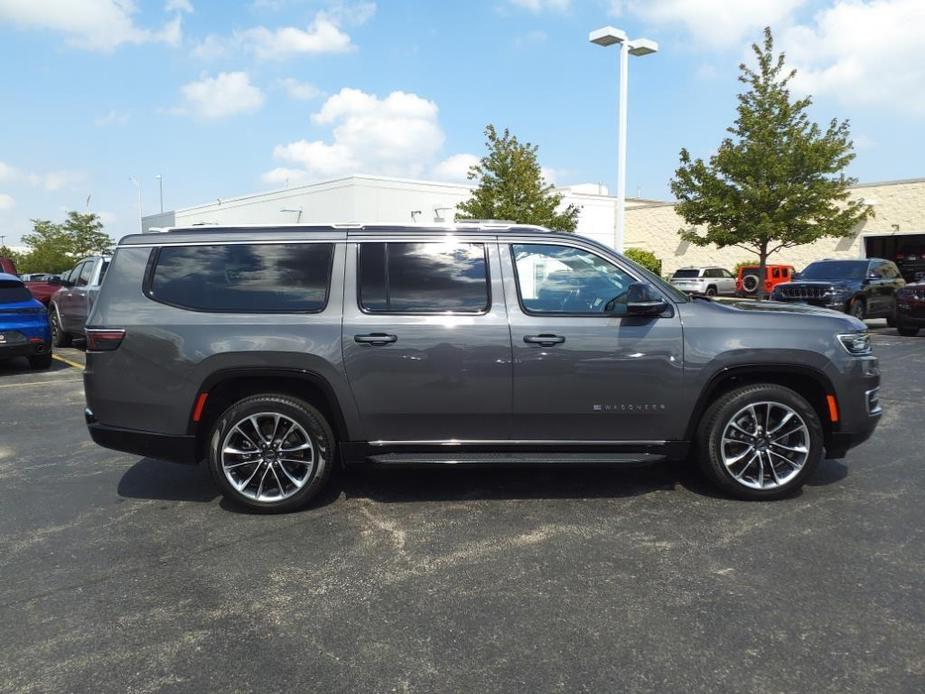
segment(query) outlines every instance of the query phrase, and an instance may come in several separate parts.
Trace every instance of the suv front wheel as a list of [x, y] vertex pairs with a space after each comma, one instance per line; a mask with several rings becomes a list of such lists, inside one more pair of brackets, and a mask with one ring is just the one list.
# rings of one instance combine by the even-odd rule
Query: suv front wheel
[[701, 465], [708, 476], [723, 489], [737, 498], [759, 500], [775, 499], [786, 496], [800, 488], [817, 466], [823, 455], [824, 435], [820, 419], [814, 408], [802, 396], [790, 389], [776, 384], [758, 384], [739, 388], [722, 396], [709, 407], [702, 420], [699, 435]]
[[302, 508], [322, 489], [332, 470], [335, 441], [330, 425], [318, 410], [304, 401], [285, 395], [266, 394], [249, 397], [234, 404], [219, 417], [212, 430], [209, 451], [209, 464], [214, 479], [224, 496], [246, 507], [267, 512], [285, 512]]

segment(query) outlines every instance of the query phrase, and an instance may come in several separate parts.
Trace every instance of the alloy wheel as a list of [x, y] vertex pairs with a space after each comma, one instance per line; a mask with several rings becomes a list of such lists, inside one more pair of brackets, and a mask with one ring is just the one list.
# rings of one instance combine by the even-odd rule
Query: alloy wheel
[[739, 410], [728, 422], [723, 431], [721, 445], [722, 461], [730, 475], [740, 484], [753, 489], [775, 489], [785, 485], [800, 473], [809, 458], [811, 445], [809, 429], [801, 416], [793, 408], [779, 402], [765, 401], [750, 404]]
[[277, 412], [262, 412], [244, 417], [231, 426], [222, 443], [221, 450], [221, 468], [226, 478], [238, 493], [251, 500], [262, 502], [277, 502], [291, 497], [309, 483], [315, 468], [315, 446], [305, 428], [292, 418]]

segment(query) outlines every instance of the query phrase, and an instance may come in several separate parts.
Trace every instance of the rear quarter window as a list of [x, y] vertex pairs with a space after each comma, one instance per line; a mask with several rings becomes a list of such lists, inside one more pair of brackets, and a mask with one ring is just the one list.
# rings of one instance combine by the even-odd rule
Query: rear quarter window
[[307, 243], [303, 244], [225, 244], [186, 246], [168, 246], [155, 250], [151, 262], [145, 289], [149, 297], [160, 302], [196, 311], [253, 313], [320, 312], [326, 307], [329, 291], [334, 245], [329, 243]]

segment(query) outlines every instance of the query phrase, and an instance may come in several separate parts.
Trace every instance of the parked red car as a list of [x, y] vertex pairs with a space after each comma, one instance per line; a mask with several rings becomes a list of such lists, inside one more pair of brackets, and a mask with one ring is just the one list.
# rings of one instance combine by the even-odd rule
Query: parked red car
[[[760, 265], [746, 265], [739, 267], [736, 282], [736, 295], [742, 297], [753, 296], [757, 295], [760, 282]], [[766, 272], [764, 282], [765, 296], [769, 295], [775, 286], [782, 283], [790, 282], [794, 274], [794, 266], [786, 265], [770, 264], [765, 267]]]
[[35, 298], [47, 307], [51, 298], [62, 286], [62, 281], [59, 277], [54, 277], [46, 280], [28, 281], [24, 281], [25, 286]]
[[18, 273], [14, 261], [10, 258], [4, 257], [0, 257], [0, 273], [5, 273], [18, 276]]
[[925, 281], [908, 284], [896, 291], [897, 312], [896, 317], [897, 330], [901, 336], [916, 336], [921, 328], [925, 328]]

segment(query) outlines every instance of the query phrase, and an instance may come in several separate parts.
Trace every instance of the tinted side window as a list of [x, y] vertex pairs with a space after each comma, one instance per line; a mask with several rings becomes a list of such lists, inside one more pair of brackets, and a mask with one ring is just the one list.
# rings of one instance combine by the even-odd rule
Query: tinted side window
[[147, 288], [148, 295], [159, 301], [181, 307], [205, 311], [254, 313], [269, 312], [319, 312], [327, 304], [334, 244], [319, 244], [269, 244], [186, 246], [164, 247], [157, 252], [156, 264]]
[[88, 285], [91, 275], [95, 265], [95, 262], [91, 260], [83, 263], [80, 270], [79, 276], [77, 276], [75, 286], [79, 287], [83, 287]]
[[360, 307], [370, 312], [415, 313], [454, 312], [459, 313], [480, 313], [489, 308], [488, 276], [484, 243], [409, 242], [361, 243], [358, 266]]
[[629, 286], [637, 280], [611, 263], [588, 251], [568, 246], [537, 244], [516, 244], [511, 246], [515, 264], [519, 295], [522, 306], [527, 313], [584, 315], [619, 314], [625, 312]]

